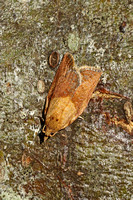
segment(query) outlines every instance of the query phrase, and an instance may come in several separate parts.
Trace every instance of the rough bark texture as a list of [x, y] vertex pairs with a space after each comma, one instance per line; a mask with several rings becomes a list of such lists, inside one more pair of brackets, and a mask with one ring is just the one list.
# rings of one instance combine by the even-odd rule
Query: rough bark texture
[[[102, 113], [105, 109], [113, 118], [116, 114], [120, 119], [125, 119], [123, 107], [125, 101], [120, 99], [116, 100], [104, 100], [102, 105], [95, 101], [90, 101], [88, 107], [82, 115], [83, 119], [78, 119], [71, 125], [60, 133], [40, 146], [37, 135], [40, 125], [38, 116], [41, 116], [44, 100], [47, 94], [55, 73], [48, 65], [48, 57], [52, 51], [57, 51], [62, 55], [67, 52], [72, 53], [78, 66], [86, 65], [93, 66], [101, 66], [103, 73], [100, 85], [114, 92], [127, 96], [132, 100], [133, 82], [132, 37], [131, 33], [133, 24], [131, 12], [132, 5], [130, 0], [103, 0], [99, 1], [95, 0], [90, 1], [86, 0], [36, 0], [32, 1], [28, 0], [2, 0], [0, 8], [1, 12], [0, 29], [1, 58], [0, 75], [0, 175], [0, 198], [3, 200], [11, 199], [24, 200], [46, 200], [50, 199], [57, 200], [65, 200], [69, 199], [82, 200], [87, 200], [133, 199], [133, 192], [132, 188], [133, 178], [133, 160], [132, 137], [122, 129], [111, 124], [107, 124]], [[37, 93], [37, 84], [38, 80], [44, 80], [46, 89], [44, 94]]]

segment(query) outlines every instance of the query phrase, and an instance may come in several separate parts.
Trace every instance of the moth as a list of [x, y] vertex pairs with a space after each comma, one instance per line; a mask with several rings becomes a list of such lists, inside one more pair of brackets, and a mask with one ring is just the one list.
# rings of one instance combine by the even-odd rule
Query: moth
[[82, 114], [84, 110], [87, 106], [90, 99], [94, 90], [98, 83], [102, 73], [101, 70], [100, 70], [95, 67], [83, 66], [78, 68], [75, 64], [73, 56], [69, 53], [66, 53], [63, 58], [56, 73], [53, 81], [51, 85], [50, 89], [46, 98], [45, 105], [42, 113], [41, 124], [41, 128], [39, 134], [40, 139], [40, 143], [41, 143], [54, 136], [59, 130], [63, 129], [68, 126], [72, 123]]

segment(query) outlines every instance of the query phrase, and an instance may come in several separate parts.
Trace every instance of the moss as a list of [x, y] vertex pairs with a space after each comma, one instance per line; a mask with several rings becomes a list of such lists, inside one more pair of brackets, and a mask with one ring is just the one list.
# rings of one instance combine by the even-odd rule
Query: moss
[[79, 47], [79, 41], [80, 39], [77, 32], [73, 32], [75, 33], [70, 33], [68, 36], [68, 45], [69, 49], [73, 52], [77, 51]]

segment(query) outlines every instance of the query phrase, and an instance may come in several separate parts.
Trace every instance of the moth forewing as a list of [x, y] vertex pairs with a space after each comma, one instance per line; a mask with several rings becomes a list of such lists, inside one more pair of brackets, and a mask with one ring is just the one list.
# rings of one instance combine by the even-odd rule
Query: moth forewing
[[50, 101], [51, 98], [54, 93], [55, 88], [58, 84], [60, 82], [59, 78], [60, 80], [62, 76], [63, 78], [69, 70], [69, 69], [74, 67], [75, 63], [74, 62], [73, 56], [69, 53], [66, 53], [63, 57], [63, 58], [57, 70], [53, 81], [49, 90], [46, 100], [46, 105], [44, 111], [45, 115], [47, 112], [47, 111]]
[[87, 106], [87, 105], [96, 86], [99, 80], [101, 75], [101, 71], [94, 67], [83, 66], [79, 68], [75, 68], [74, 60], [72, 55], [68, 53], [66, 53], [63, 58], [59, 67], [57, 71], [47, 96], [46, 105], [44, 111], [46, 117], [45, 118], [45, 124], [43, 130], [44, 135], [44, 139], [46, 140], [50, 137], [51, 137], [60, 130], [63, 129], [69, 125], [79, 117]]

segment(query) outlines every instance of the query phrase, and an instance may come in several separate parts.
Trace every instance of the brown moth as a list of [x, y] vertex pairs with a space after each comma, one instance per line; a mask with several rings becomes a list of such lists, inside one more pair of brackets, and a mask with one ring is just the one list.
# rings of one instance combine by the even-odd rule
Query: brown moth
[[66, 53], [63, 58], [59, 67], [56, 73], [47, 96], [44, 109], [42, 114], [41, 123], [41, 129], [39, 135], [40, 139], [40, 143], [55, 135], [59, 130], [63, 129], [68, 126], [73, 122], [82, 114], [84, 110], [87, 106], [89, 101], [96, 86], [97, 85], [101, 75], [101, 71], [94, 67], [84, 66], [77, 68], [75, 65], [74, 59], [72, 55], [70, 53]]

